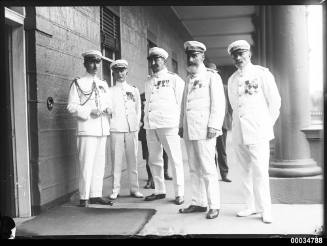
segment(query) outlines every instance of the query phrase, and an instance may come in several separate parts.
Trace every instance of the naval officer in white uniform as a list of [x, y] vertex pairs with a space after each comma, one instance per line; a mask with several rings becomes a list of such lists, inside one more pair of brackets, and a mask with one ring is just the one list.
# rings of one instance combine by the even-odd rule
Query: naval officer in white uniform
[[168, 71], [166, 67], [166, 62], [169, 54], [163, 49], [158, 47], [154, 47], [149, 50], [148, 59], [150, 63], [153, 74], [145, 81], [145, 106], [144, 127], [146, 131], [147, 144], [149, 152], [149, 163], [155, 186], [155, 193], [145, 198], [146, 201], [152, 201], [158, 199], [162, 199], [166, 197], [166, 190], [164, 177], [163, 158], [163, 147], [165, 150], [172, 167], [173, 179], [175, 194], [175, 204], [179, 205], [184, 202], [184, 173], [180, 138], [178, 134], [179, 126], [181, 104], [184, 87], [184, 81], [176, 74]]
[[99, 79], [96, 75], [101, 64], [101, 59], [105, 59], [99, 51], [91, 50], [81, 54], [84, 58], [84, 65], [86, 69], [86, 73], [83, 77], [75, 79], [71, 85], [68, 100], [67, 110], [77, 119], [77, 144], [80, 168], [79, 183], [80, 206], [85, 207], [89, 204], [96, 204], [113, 205], [110, 200], [102, 197], [102, 193], [105, 164], [105, 149], [107, 138], [109, 134], [109, 121], [108, 116], [111, 111], [111, 106], [108, 94], [109, 89], [106, 81]]
[[130, 196], [138, 198], [144, 198], [139, 189], [137, 163], [138, 141], [138, 132], [141, 115], [141, 104], [139, 91], [136, 87], [129, 84], [126, 80], [128, 72], [128, 61], [120, 59], [113, 62], [110, 66], [116, 85], [109, 89], [112, 102], [112, 113], [110, 119], [110, 138], [111, 144], [110, 144], [113, 169], [113, 185], [112, 194], [108, 197], [113, 200], [116, 199], [120, 191], [121, 174], [124, 154], [126, 157], [128, 174], [130, 189]]
[[257, 213], [262, 213], [262, 219], [264, 223], [272, 223], [270, 190], [269, 185], [269, 174], [268, 174], [270, 150], [269, 141], [274, 138], [273, 127], [278, 117], [281, 104], [281, 99], [275, 81], [274, 77], [268, 69], [251, 63], [251, 57], [250, 44], [244, 40], [239, 40], [232, 43], [228, 46], [228, 53], [231, 55], [238, 70], [231, 75], [228, 81], [228, 93], [233, 112], [232, 142], [235, 149], [236, 157], [242, 168], [242, 180], [246, 202], [246, 206], [244, 210], [237, 213], [237, 216], [244, 217]]
[[216, 137], [222, 135], [222, 126], [225, 113], [225, 99], [224, 90], [221, 78], [215, 70], [205, 67], [204, 62], [206, 48], [204, 44], [196, 41], [186, 41], [184, 46], [187, 57], [188, 73], [184, 94], [182, 108], [182, 120], [183, 136], [186, 146], [190, 171], [192, 199], [191, 205], [183, 209], [179, 209], [180, 213], [206, 212], [209, 205], [209, 210], [205, 218], [212, 219], [218, 217], [220, 206], [220, 193], [218, 179], [218, 174], [215, 163], [215, 153]]

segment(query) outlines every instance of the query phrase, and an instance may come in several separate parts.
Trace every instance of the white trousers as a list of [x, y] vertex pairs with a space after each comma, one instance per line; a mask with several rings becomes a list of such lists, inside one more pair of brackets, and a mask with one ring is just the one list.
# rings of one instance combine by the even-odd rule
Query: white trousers
[[271, 202], [269, 182], [269, 172], [268, 174], [270, 150], [269, 143], [270, 142], [266, 141], [258, 144], [248, 145], [242, 145], [242, 144], [234, 146], [237, 159], [238, 163], [240, 163], [242, 172], [241, 175], [241, 179], [244, 191], [245, 200], [246, 204], [246, 209], [253, 209], [259, 212], [263, 212], [264, 211], [270, 213], [271, 211]]
[[105, 151], [107, 136], [103, 136], [99, 137], [95, 136], [77, 136], [77, 144], [79, 155], [80, 170], [79, 181], [79, 187], [80, 199], [84, 199], [86, 200], [93, 197], [102, 197], [103, 182], [105, 165]]
[[215, 152], [216, 138], [210, 138], [212, 139], [200, 140], [185, 140], [186, 148], [187, 149], [189, 166], [190, 170], [191, 188], [192, 201], [191, 204], [194, 205], [206, 207], [209, 206], [210, 209], [220, 209], [220, 191], [218, 178], [218, 174], [214, 159], [215, 157]]
[[168, 155], [168, 161], [172, 164], [173, 184], [174, 184], [175, 196], [184, 196], [184, 172], [180, 139], [178, 132], [178, 128], [161, 128], [159, 129], [147, 129], [146, 132], [147, 143], [149, 154], [149, 164], [153, 178], [155, 186], [155, 194], [166, 194], [166, 190], [164, 177], [163, 158], [163, 147]]
[[120, 190], [121, 175], [123, 163], [123, 158], [125, 154], [126, 157], [127, 167], [130, 189], [132, 193], [139, 191], [138, 175], [137, 166], [138, 139], [138, 132], [111, 132], [110, 138], [111, 142], [110, 142], [112, 162], [113, 166], [113, 193], [119, 194]]

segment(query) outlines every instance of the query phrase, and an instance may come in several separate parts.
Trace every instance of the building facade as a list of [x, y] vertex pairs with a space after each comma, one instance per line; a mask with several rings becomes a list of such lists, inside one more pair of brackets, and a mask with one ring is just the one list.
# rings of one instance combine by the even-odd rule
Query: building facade
[[[183, 47], [184, 42], [194, 38], [170, 6], [120, 6], [94, 7], [90, 6], [60, 7], [9, 7], [5, 8], [6, 28], [6, 64], [11, 64], [6, 67], [6, 83], [3, 87], [3, 99], [1, 107], [5, 109], [6, 123], [2, 131], [3, 135], [2, 141], [10, 144], [5, 151], [5, 162], [2, 166], [1, 211], [16, 217], [26, 217], [40, 213], [43, 208], [50, 207], [65, 201], [78, 189], [78, 168], [76, 142], [76, 123], [66, 110], [69, 88], [73, 79], [84, 74], [85, 70], [81, 53], [90, 49], [101, 50], [105, 56], [113, 60], [119, 58], [126, 59], [129, 63], [128, 81], [143, 92], [144, 88], [143, 84], [150, 71], [147, 58], [149, 48], [156, 46], [164, 48], [169, 54], [167, 68], [179, 74], [182, 78], [186, 77], [186, 59]], [[258, 64], [271, 66], [283, 99], [287, 98], [289, 103], [287, 107], [282, 107], [280, 119], [275, 130], [277, 132], [271, 171], [271, 177], [286, 177], [292, 179], [302, 176], [313, 176], [321, 174], [322, 160], [320, 151], [313, 157], [310, 148], [310, 136], [319, 147], [322, 140], [318, 130], [303, 129], [311, 123], [302, 124], [310, 116], [303, 112], [303, 103], [299, 103], [290, 90], [306, 99], [304, 75], [295, 68], [298, 58], [291, 53], [287, 53], [289, 40], [280, 38], [280, 33], [293, 32], [289, 34], [300, 38], [301, 34], [292, 18], [298, 18], [298, 10], [290, 9], [285, 10], [275, 6], [270, 8], [266, 7], [257, 7], [256, 21], [255, 52]], [[281, 55], [285, 61], [291, 57], [292, 63], [287, 64], [295, 69], [292, 76], [296, 78], [296, 82], [288, 80], [290, 71], [284, 71], [285, 66], [275, 51], [282, 50]], [[99, 75], [112, 86], [111, 72], [109, 68], [110, 62], [104, 62]], [[110, 176], [110, 156], [107, 157], [106, 177]], [[306, 45], [299, 42], [296, 51], [301, 50], [301, 45]], [[304, 169], [298, 170], [300, 162], [304, 165]], [[293, 147], [294, 139], [299, 145]], [[286, 26], [285, 23], [292, 23], [293, 26]], [[295, 121], [290, 121], [290, 114]]]

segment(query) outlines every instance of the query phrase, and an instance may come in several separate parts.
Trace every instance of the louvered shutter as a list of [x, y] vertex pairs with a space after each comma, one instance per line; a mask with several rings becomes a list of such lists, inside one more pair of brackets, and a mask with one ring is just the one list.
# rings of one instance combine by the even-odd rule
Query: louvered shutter
[[103, 47], [111, 49], [115, 51], [119, 51], [120, 49], [120, 21], [119, 17], [114, 14], [113, 12], [108, 9], [104, 7], [102, 7], [100, 16], [101, 20], [101, 35], [102, 43]]

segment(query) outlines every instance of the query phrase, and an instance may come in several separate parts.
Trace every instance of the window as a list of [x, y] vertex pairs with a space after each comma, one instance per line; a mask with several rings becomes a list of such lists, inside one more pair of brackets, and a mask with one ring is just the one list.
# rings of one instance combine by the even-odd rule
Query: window
[[[100, 14], [100, 24], [101, 42], [101, 46], [102, 54], [108, 58], [112, 60], [120, 59], [121, 54], [120, 53], [120, 18], [107, 8], [105, 7], [101, 7]], [[113, 86], [115, 83], [113, 82], [110, 67], [111, 62], [104, 60], [102, 64], [103, 79], [107, 81], [109, 86]]]

